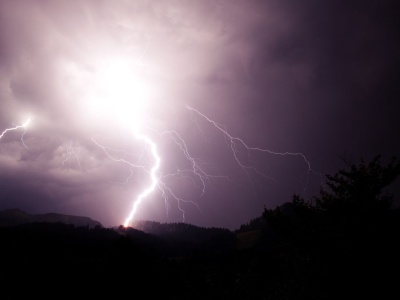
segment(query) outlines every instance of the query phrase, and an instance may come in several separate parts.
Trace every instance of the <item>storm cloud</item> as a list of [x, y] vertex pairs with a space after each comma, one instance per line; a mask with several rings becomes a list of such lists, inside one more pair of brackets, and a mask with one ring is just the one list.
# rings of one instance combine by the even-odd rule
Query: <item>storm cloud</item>
[[[395, 1], [284, 1], [78, 1], [5, 1], [0, 2], [0, 131], [22, 124], [28, 117], [32, 120], [27, 128], [8, 132], [0, 140], [0, 209], [19, 207], [31, 213], [55, 212], [89, 216], [108, 226], [120, 224], [129, 212], [135, 197], [147, 183], [146, 172], [123, 163], [121, 159], [139, 161], [144, 148], [112, 112], [98, 110], [102, 91], [91, 79], [101, 73], [109, 59], [128, 63], [137, 82], [150, 89], [149, 109], [144, 117], [152, 135], [157, 141], [163, 162], [160, 174], [184, 201], [179, 204], [185, 211], [185, 221], [196, 225], [234, 228], [261, 214], [264, 205], [271, 208], [290, 200], [292, 193], [303, 193], [308, 197], [318, 192], [322, 175], [344, 167], [340, 156], [356, 161], [361, 157], [369, 159], [378, 154], [386, 158], [400, 154], [398, 138], [400, 109], [398, 77], [399, 63], [399, 27]], [[238, 149], [240, 158], [263, 172], [264, 176], [244, 171], [236, 162], [226, 136], [199, 115], [191, 113], [187, 106], [192, 107], [219, 124], [232, 136], [241, 138], [247, 145], [281, 153], [303, 153], [307, 161], [300, 155], [284, 156]], [[159, 190], [141, 205], [138, 217], [161, 221], [181, 221], [182, 214], [176, 201], [170, 200], [168, 210]], [[185, 140], [189, 153], [210, 176], [203, 196], [198, 180], [192, 176], [175, 178], [166, 176], [192, 166], [171, 137], [159, 133], [174, 130]], [[113, 161], [95, 141], [108, 148], [120, 161]], [[141, 162], [151, 161], [146, 154]], [[314, 172], [308, 172], [307, 160]]]

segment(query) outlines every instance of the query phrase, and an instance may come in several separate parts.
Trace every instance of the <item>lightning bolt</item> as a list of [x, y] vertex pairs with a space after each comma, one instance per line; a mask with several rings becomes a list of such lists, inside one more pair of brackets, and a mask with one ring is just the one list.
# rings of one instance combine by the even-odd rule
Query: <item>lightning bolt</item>
[[177, 170], [175, 173], [161, 174], [160, 168], [162, 160], [158, 152], [157, 145], [149, 136], [140, 131], [137, 127], [134, 131], [135, 138], [143, 143], [150, 153], [152, 164], [150, 171], [145, 166], [145, 162], [141, 154], [137, 162], [132, 162], [125, 158], [120, 158], [110, 153], [113, 151], [131, 155], [132, 154], [116, 149], [107, 147], [102, 145], [93, 136], [92, 140], [96, 145], [103, 149], [104, 153], [111, 159], [116, 162], [124, 163], [130, 166], [131, 176], [134, 169], [139, 169], [149, 174], [150, 180], [149, 185], [135, 198], [130, 212], [124, 223], [125, 228], [130, 225], [141, 203], [153, 192], [157, 189], [159, 189], [164, 200], [167, 213], [170, 211], [170, 201], [175, 200], [178, 208], [182, 215], [182, 221], [185, 222], [185, 212], [180, 203], [191, 203], [200, 210], [200, 207], [193, 201], [187, 200], [178, 196], [166, 182], [170, 178], [178, 179], [189, 178], [196, 184], [194, 179], [188, 175], [190, 173], [197, 177], [201, 184], [198, 187], [201, 191], [202, 196], [205, 192], [206, 181], [213, 177], [202, 170], [196, 161], [190, 154], [182, 137], [176, 131], [167, 131], [159, 133], [154, 130], [160, 137], [167, 136], [171, 137], [174, 142], [179, 148], [192, 167], [184, 170]]
[[155, 190], [156, 187], [158, 186], [159, 180], [157, 173], [160, 167], [161, 159], [157, 151], [157, 147], [155, 143], [149, 138], [143, 134], [136, 131], [135, 134], [136, 138], [143, 141], [150, 149], [151, 154], [153, 158], [154, 162], [150, 172], [151, 184], [140, 194], [139, 194], [134, 203], [131, 211], [129, 215], [124, 222], [124, 226], [127, 227], [131, 222], [138, 208], [138, 207], [145, 197], [146, 197]]
[[82, 167], [78, 156], [74, 150], [72, 146], [72, 141], [70, 141], [69, 146], [67, 150], [67, 155], [65, 159], [61, 163], [63, 167], [68, 162], [69, 169], [71, 172], [71, 159], [74, 158], [75, 158], [80, 169], [82, 169]]
[[27, 128], [31, 121], [32, 120], [28, 119], [21, 125], [17, 125], [17, 126], [5, 129], [0, 135], [0, 139], [2, 139], [4, 135], [8, 132], [17, 130], [22, 128], [24, 130], [21, 137], [21, 141], [23, 145], [27, 150], [28, 148], [24, 141], [24, 136], [26, 132], [26, 128]]
[[274, 179], [267, 175], [255, 167], [245, 163], [240, 160], [238, 153], [239, 148], [243, 148], [249, 152], [253, 151], [257, 152], [266, 153], [273, 155], [284, 156], [292, 156], [299, 157], [303, 160], [305, 164], [307, 169], [306, 174], [306, 178], [305, 182], [303, 186], [303, 194], [306, 190], [310, 179], [310, 174], [314, 174], [318, 176], [322, 179], [323, 175], [313, 170], [309, 161], [303, 153], [299, 152], [277, 152], [267, 149], [256, 147], [252, 147], [246, 144], [243, 139], [233, 136], [227, 132], [226, 127], [212, 120], [204, 114], [196, 109], [189, 106], [185, 107], [190, 111], [192, 120], [194, 121], [201, 132], [204, 135], [203, 131], [197, 121], [196, 116], [201, 117], [210, 124], [216, 129], [221, 132], [227, 141], [229, 147], [236, 162], [242, 169], [245, 173], [255, 192], [255, 187], [253, 182], [251, 179], [251, 171], [267, 179]]

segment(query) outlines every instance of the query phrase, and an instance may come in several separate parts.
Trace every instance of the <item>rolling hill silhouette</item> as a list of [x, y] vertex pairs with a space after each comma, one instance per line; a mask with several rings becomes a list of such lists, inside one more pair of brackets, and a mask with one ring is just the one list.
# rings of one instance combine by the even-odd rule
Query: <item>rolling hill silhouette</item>
[[86, 226], [93, 228], [97, 226], [103, 227], [101, 223], [84, 216], [79, 216], [60, 214], [56, 213], [34, 214], [30, 214], [24, 211], [17, 209], [10, 209], [8, 210], [0, 211], [0, 226], [13, 226], [23, 224], [39, 222], [50, 223], [61, 223], [69, 225], [73, 225], [77, 227]]

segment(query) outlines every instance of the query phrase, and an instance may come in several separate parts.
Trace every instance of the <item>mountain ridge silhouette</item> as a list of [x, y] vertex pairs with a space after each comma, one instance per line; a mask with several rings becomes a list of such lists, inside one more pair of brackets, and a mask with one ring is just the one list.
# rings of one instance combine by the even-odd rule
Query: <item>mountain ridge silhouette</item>
[[0, 227], [6, 227], [36, 222], [55, 223], [61, 223], [69, 225], [74, 225], [75, 227], [88, 226], [89, 228], [93, 228], [97, 226], [104, 227], [100, 222], [85, 216], [79, 216], [55, 213], [31, 214], [22, 210], [18, 209], [8, 209], [6, 210], [0, 211]]

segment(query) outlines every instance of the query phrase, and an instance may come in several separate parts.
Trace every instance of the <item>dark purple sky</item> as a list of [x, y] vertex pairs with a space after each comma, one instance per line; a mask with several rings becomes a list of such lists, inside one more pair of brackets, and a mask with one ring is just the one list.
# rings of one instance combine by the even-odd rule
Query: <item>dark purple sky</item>
[[[385, 163], [391, 156], [400, 157], [399, 38], [399, 12], [394, 1], [275, 0], [163, 1], [23, 1], [1, 0], [0, 5], [0, 133], [31, 119], [25, 134], [23, 128], [6, 132], [0, 140], [0, 209], [19, 208], [32, 213], [54, 212], [89, 216], [107, 226], [122, 224], [129, 213], [135, 198], [149, 183], [153, 160], [149, 148], [133, 134], [131, 124], [140, 117], [144, 133], [156, 143], [161, 162], [157, 175], [168, 201], [158, 189], [142, 201], [134, 218], [170, 222], [181, 221], [185, 210], [185, 221], [196, 225], [235, 228], [261, 214], [264, 206], [271, 208], [290, 200], [293, 193], [304, 193], [305, 198], [318, 193], [321, 177], [315, 173], [332, 174], [344, 166], [340, 156], [357, 162], [362, 157], [368, 160], [380, 153]], [[239, 137], [247, 146], [268, 151], [246, 150], [237, 140], [233, 145], [242, 168], [235, 159], [229, 137]], [[179, 135], [185, 142], [187, 152], [196, 164], [195, 171], [203, 177], [205, 189], [199, 176], [189, 172], [194, 166], [186, 157]], [[274, 155], [269, 151], [280, 153], [303, 153], [307, 161], [301, 155]], [[191, 107], [216, 123], [212, 123], [186, 106]], [[107, 155], [101, 146], [105, 147], [116, 162]], [[228, 132], [225, 136], [215, 125]], [[307, 160], [313, 171], [309, 173]], [[181, 200], [174, 199], [170, 191]]]

